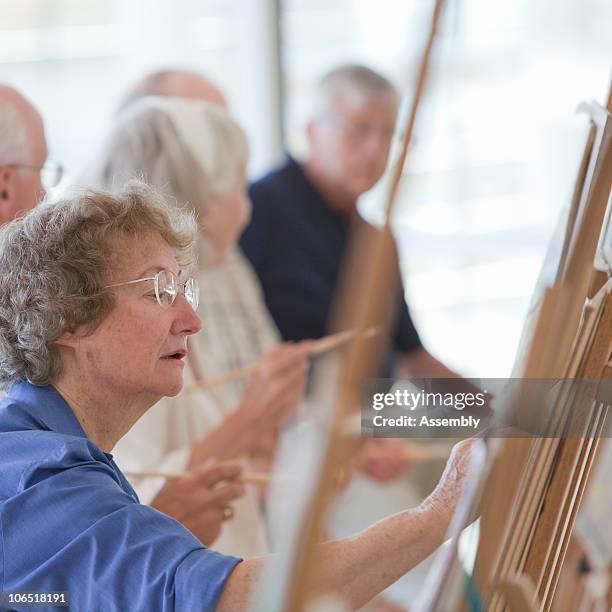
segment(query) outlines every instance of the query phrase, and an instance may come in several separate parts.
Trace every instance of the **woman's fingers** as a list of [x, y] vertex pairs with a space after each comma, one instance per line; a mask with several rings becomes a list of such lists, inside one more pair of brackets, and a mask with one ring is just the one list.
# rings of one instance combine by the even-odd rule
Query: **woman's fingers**
[[[213, 489], [204, 489], [193, 493], [189, 498], [184, 500], [187, 510], [186, 510], [188, 518], [192, 518], [196, 515], [213, 511], [218, 514], [223, 512], [224, 508], [229, 507], [232, 502], [244, 496], [245, 492], [245, 487], [240, 483], [233, 482], [219, 485]], [[223, 519], [219, 514], [218, 519]], [[226, 515], [225, 520], [229, 520]]]
[[286, 411], [297, 404], [303, 395], [305, 389], [308, 371], [307, 348], [284, 345], [273, 350], [264, 357], [245, 392], [244, 398], [250, 405], [251, 417], [258, 419], [265, 418], [272, 418]]
[[468, 480], [471, 457], [471, 448], [479, 441], [475, 438], [470, 438], [457, 443], [452, 450], [444, 471], [437, 486], [426, 502], [432, 505], [435, 510], [448, 520], [450, 520]]
[[302, 369], [308, 369], [308, 358], [311, 352], [311, 343], [305, 342], [295, 344], [284, 344], [274, 348], [269, 351], [261, 358], [257, 368], [256, 373], [264, 377], [272, 377], [277, 376], [283, 372], [297, 368]]
[[222, 485], [211, 491], [211, 502], [221, 506], [225, 506], [244, 495], [246, 491], [244, 485], [237, 483], [230, 484]]
[[197, 467], [188, 476], [191, 480], [193, 485], [201, 487], [210, 488], [222, 481], [235, 480], [242, 474], [243, 468], [238, 461], [218, 461], [216, 462], [208, 462]]

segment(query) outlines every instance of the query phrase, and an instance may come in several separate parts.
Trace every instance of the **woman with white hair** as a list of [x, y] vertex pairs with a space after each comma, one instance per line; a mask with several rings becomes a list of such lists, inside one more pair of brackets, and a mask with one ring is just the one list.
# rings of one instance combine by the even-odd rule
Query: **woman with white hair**
[[[292, 372], [282, 365], [295, 349], [307, 354], [308, 344], [280, 346], [280, 337], [267, 311], [254, 273], [236, 245], [238, 238], [249, 218], [250, 206], [246, 193], [247, 140], [242, 130], [222, 108], [206, 102], [165, 97], [147, 97], [133, 104], [122, 114], [107, 143], [95, 179], [101, 186], [115, 191], [136, 175], [165, 192], [177, 206], [190, 205], [199, 221], [199, 266], [197, 277], [204, 289], [199, 310], [204, 325], [195, 339], [200, 360], [197, 369], [210, 379], [259, 360], [259, 392], [239, 379], [204, 393], [190, 390], [194, 380], [187, 380], [187, 390], [175, 399], [163, 401], [152, 409], [117, 446], [115, 455], [120, 466], [131, 473], [148, 472], [184, 472], [210, 458], [258, 457], [274, 448], [274, 440], [285, 416], [297, 405], [303, 389], [300, 383], [304, 373], [297, 365]], [[215, 549], [249, 558], [266, 552], [269, 547], [257, 489], [248, 486], [245, 497], [229, 504], [220, 538], [214, 539]], [[183, 522], [192, 513], [184, 497], [188, 494], [180, 479], [134, 478], [133, 483], [142, 500]], [[196, 533], [206, 543], [212, 543], [210, 531]]]

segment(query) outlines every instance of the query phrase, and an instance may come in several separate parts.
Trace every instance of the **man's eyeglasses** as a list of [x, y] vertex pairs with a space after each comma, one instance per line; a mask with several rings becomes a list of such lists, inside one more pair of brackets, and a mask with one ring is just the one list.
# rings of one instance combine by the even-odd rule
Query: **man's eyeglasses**
[[116, 283], [108, 285], [104, 288], [110, 288], [133, 284], [146, 281], [151, 281], [154, 283], [155, 293], [159, 305], [163, 308], [167, 308], [173, 304], [178, 294], [182, 293], [194, 310], [197, 309], [199, 302], [199, 284], [197, 280], [192, 277], [181, 283], [175, 274], [168, 270], [161, 270], [154, 276], [120, 283]]
[[352, 141], [361, 143], [369, 140], [373, 137], [381, 138], [385, 142], [391, 142], [394, 135], [394, 124], [382, 126], [365, 122], [353, 121], [337, 116], [326, 116], [328, 122], [338, 129], [340, 129], [345, 136]]
[[40, 167], [24, 164], [9, 164], [12, 168], [29, 170], [39, 172], [41, 177], [41, 181], [45, 189], [51, 189], [59, 184], [63, 176], [63, 167], [58, 163], [51, 160], [47, 160], [42, 167]]

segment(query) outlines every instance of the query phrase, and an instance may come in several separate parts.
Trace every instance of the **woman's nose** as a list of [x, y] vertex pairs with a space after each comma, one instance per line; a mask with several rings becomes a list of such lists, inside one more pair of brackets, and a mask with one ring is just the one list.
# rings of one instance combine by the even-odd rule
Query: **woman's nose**
[[174, 306], [176, 309], [177, 314], [173, 326], [173, 332], [177, 334], [191, 335], [195, 334], [201, 330], [202, 326], [201, 318], [182, 293], [177, 296]]

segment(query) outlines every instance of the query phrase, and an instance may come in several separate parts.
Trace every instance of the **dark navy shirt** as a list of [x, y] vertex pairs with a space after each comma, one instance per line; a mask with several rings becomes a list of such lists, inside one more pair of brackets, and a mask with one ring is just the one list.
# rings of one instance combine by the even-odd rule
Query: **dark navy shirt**
[[[53, 387], [37, 387], [25, 382], [13, 386], [8, 396], [0, 399], [0, 592], [27, 591], [31, 592], [68, 591], [71, 610], [78, 612], [174, 611], [215, 610], [229, 574], [241, 560], [206, 549], [196, 537], [176, 521], [150, 507], [139, 504], [136, 494], [112, 459], [88, 439], [71, 409]], [[50, 609], [46, 606], [35, 606], [35, 610]], [[18, 604], [7, 609], [22, 609]]]
[[[332, 304], [347, 243], [350, 221], [347, 215], [332, 208], [309, 180], [298, 163], [290, 158], [285, 165], [263, 177], [251, 186], [249, 194], [253, 204], [252, 218], [239, 243], [258, 274], [268, 308], [285, 340], [317, 339], [328, 333]], [[398, 299], [398, 317], [395, 336], [395, 349], [404, 353], [422, 347], [401, 290]]]

